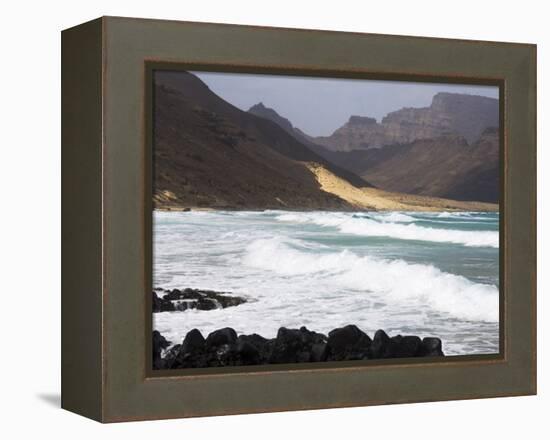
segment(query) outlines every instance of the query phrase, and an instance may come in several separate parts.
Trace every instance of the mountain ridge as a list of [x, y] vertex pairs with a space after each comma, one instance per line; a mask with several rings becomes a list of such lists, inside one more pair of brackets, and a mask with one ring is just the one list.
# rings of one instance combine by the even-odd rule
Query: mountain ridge
[[[361, 176], [382, 190], [459, 200], [466, 200], [498, 203], [499, 199], [499, 137], [498, 129], [494, 127], [485, 127], [478, 139], [470, 142], [462, 135], [451, 132], [438, 133], [431, 138], [417, 139], [408, 143], [397, 143], [386, 145], [380, 148], [356, 149], [349, 151], [334, 151], [311, 141], [308, 146], [329, 161], [356, 174]], [[294, 128], [288, 120], [262, 105], [264, 108], [261, 113], [275, 121], [286, 121], [287, 131]], [[374, 126], [378, 124], [374, 118], [351, 116], [348, 123]], [[445, 104], [439, 98], [435, 100], [437, 107]]]
[[315, 148], [318, 147], [314, 142], [312, 137], [306, 134], [298, 128], [292, 125], [292, 123], [286, 118], [282, 116], [275, 110], [264, 105], [262, 101], [248, 108], [248, 112], [262, 118], [267, 119], [275, 123], [285, 130], [288, 133], [309, 147], [314, 147], [314, 151], [316, 152]]
[[316, 163], [358, 188], [372, 186], [358, 176], [329, 162], [305, 146], [272, 121], [244, 112], [216, 95], [197, 77], [187, 72], [156, 71], [155, 76], [154, 99], [154, 208], [173, 209], [192, 206], [225, 209], [326, 209], [349, 210], [354, 208], [342, 198], [322, 190], [315, 176], [308, 168], [308, 164]]
[[454, 93], [441, 92], [435, 94], [429, 107], [405, 107], [389, 113], [379, 123], [376, 119], [366, 116], [352, 115], [346, 123], [337, 129], [329, 136], [309, 137], [311, 142], [323, 146], [332, 151], [348, 151], [359, 149], [381, 148], [387, 145], [406, 144], [421, 139], [427, 139], [450, 134], [457, 134], [462, 136], [470, 143], [478, 139], [485, 128], [499, 125], [499, 104], [497, 99], [482, 96]]

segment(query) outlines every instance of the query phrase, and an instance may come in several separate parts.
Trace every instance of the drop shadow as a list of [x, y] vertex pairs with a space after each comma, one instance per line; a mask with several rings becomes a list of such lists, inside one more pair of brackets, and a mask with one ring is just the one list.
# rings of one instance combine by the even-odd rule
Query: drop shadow
[[61, 407], [61, 395], [58, 393], [41, 393], [37, 394], [38, 398], [47, 404], [54, 407], [59, 408]]

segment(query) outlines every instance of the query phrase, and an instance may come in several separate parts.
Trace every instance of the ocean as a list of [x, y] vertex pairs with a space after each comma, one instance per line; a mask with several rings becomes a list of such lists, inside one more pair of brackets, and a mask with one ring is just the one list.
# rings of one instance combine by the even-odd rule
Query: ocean
[[376, 329], [383, 329], [391, 336], [398, 334], [440, 337], [446, 355], [493, 354], [499, 351], [499, 213], [461, 212], [367, 212], [207, 211], [173, 212], [155, 211], [153, 221], [153, 286], [161, 288], [199, 288], [231, 293], [248, 299], [247, 303], [239, 306], [207, 311], [194, 310], [154, 313], [152, 326], [174, 343], [180, 343], [188, 331], [196, 327], [206, 336], [210, 331], [230, 326], [240, 334], [256, 333], [269, 338], [274, 337], [279, 327], [298, 328], [302, 326], [325, 334], [335, 328], [354, 323], [372, 337]]

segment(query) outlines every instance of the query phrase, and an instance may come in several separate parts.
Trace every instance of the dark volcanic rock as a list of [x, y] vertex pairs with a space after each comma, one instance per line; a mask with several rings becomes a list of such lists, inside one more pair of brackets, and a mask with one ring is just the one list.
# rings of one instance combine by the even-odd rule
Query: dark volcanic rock
[[419, 356], [427, 357], [438, 356], [444, 356], [442, 349], [442, 344], [440, 338], [428, 337], [423, 338], [419, 352]]
[[333, 330], [329, 334], [327, 349], [327, 360], [333, 361], [346, 360], [355, 360], [368, 358], [368, 353], [372, 342], [369, 336], [354, 325], [347, 325], [347, 326]]
[[370, 356], [372, 359], [395, 358], [420, 357], [431, 356], [444, 356], [443, 351], [441, 349], [441, 340], [438, 338], [426, 338], [422, 340], [417, 336], [404, 336], [398, 335], [390, 338], [383, 330], [378, 330], [375, 335], [370, 351]]
[[168, 347], [171, 343], [164, 338], [157, 330], [152, 332], [152, 345], [153, 365], [153, 369], [161, 369], [165, 367], [164, 359], [161, 358], [161, 354], [164, 349]]
[[403, 336], [399, 335], [391, 338], [391, 357], [395, 358], [406, 357], [415, 357], [419, 355], [421, 344], [421, 339], [416, 336]]
[[207, 361], [207, 366], [227, 366], [242, 365], [239, 359], [239, 356], [237, 352], [235, 344], [223, 344], [211, 349], [206, 355]]
[[383, 330], [377, 330], [373, 340], [353, 324], [330, 331], [328, 338], [322, 334], [311, 331], [304, 327], [297, 329], [280, 328], [276, 338], [268, 339], [256, 334], [237, 336], [236, 331], [228, 327], [214, 331], [205, 339], [198, 329], [194, 329], [189, 332], [181, 343], [165, 350], [171, 344], [155, 330], [153, 334], [153, 365], [154, 369], [167, 368], [196, 368], [251, 365], [333, 361], [414, 357], [425, 356], [443, 356], [440, 339], [429, 337], [422, 340], [416, 336], [404, 336], [398, 335], [390, 338]]
[[375, 334], [370, 348], [370, 358], [375, 359], [386, 358], [391, 357], [390, 347], [391, 341], [390, 337], [382, 330], [378, 330]]
[[206, 342], [200, 331], [197, 329], [193, 329], [187, 334], [182, 343], [182, 349], [185, 351], [195, 351], [200, 350], [204, 348]]
[[[153, 292], [153, 313], [168, 311], [184, 311], [189, 309], [210, 310], [235, 306], [248, 302], [245, 298], [227, 295], [227, 292], [219, 292], [208, 290], [193, 289], [187, 288], [182, 290], [174, 289], [170, 291], [161, 289]], [[165, 294], [161, 297], [157, 296], [157, 291]]]
[[240, 339], [237, 343], [236, 351], [243, 365], [254, 365], [262, 363], [262, 356], [259, 349], [255, 346], [250, 343]]
[[[326, 343], [326, 336], [309, 330], [305, 327], [302, 327], [298, 330], [281, 327], [279, 330], [276, 338], [274, 342], [270, 358], [268, 363], [285, 363], [308, 362], [319, 360], [323, 360], [324, 354], [324, 346]], [[312, 357], [312, 350], [315, 345], [315, 355]]]
[[255, 348], [258, 353], [261, 363], [266, 363], [269, 358], [271, 354], [274, 343], [274, 339], [267, 339], [257, 334], [252, 334], [250, 335], [240, 335], [238, 338], [238, 344], [241, 344], [241, 346], [249, 345]]
[[234, 344], [237, 340], [237, 335], [234, 329], [227, 327], [213, 332], [208, 335], [206, 342], [207, 347], [217, 347], [221, 345], [230, 344]]
[[155, 313], [167, 311], [175, 311], [175, 307], [174, 305], [170, 300], [162, 298], [159, 298], [156, 292], [153, 292], [153, 296], [152, 303], [153, 313]]
[[207, 366], [207, 361], [205, 357], [205, 340], [199, 329], [194, 329], [188, 332], [182, 343], [178, 348], [174, 347], [171, 353], [167, 356], [170, 360], [167, 364], [167, 368], [198, 368]]
[[168, 369], [172, 368], [175, 368], [174, 365], [177, 364], [176, 360], [179, 353], [181, 349], [181, 344], [176, 344], [166, 351], [163, 358], [164, 363], [164, 367], [162, 367]]

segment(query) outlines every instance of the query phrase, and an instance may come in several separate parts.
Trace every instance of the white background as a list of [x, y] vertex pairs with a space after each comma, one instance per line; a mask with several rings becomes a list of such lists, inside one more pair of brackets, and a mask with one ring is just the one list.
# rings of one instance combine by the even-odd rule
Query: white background
[[[2, 315], [2, 355], [0, 365], [0, 436], [7, 438], [30, 436], [94, 438], [162, 438], [166, 436], [189, 439], [230, 438], [248, 439], [371, 438], [446, 438], [548, 438], [549, 391], [548, 358], [548, 321], [540, 317], [549, 310], [545, 295], [550, 282], [548, 275], [548, 204], [544, 199], [550, 174], [540, 172], [550, 168], [547, 140], [549, 118], [547, 81], [550, 50], [548, 12], [543, 1], [386, 1], [253, 1], [163, 0], [133, 1], [94, 0], [85, 2], [23, 1], [2, 3], [0, 124], [1, 130], [0, 180], [1, 204], [0, 228]], [[362, 408], [102, 425], [59, 409], [60, 365], [60, 30], [103, 15], [114, 15], [365, 32], [538, 43], [539, 209], [539, 288], [538, 293], [539, 321], [539, 396], [455, 402], [398, 405]]]

